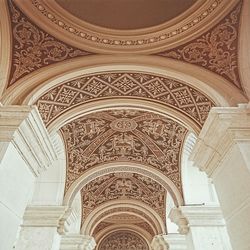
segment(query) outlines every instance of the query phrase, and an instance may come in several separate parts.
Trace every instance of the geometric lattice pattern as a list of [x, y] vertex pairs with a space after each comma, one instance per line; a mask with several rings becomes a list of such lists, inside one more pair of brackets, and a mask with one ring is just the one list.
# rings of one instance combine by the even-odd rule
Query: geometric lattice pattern
[[39, 98], [36, 103], [45, 124], [48, 125], [54, 120], [62, 114], [76, 106], [86, 103], [109, 98], [114, 98], [127, 97], [136, 99], [147, 100], [162, 104], [181, 112], [190, 118], [200, 127], [203, 125], [212, 106], [215, 106], [214, 102], [204, 94], [192, 87], [179, 81], [156, 75], [137, 72], [127, 72], [113, 71], [98, 74], [86, 75], [59, 85], [51, 89]]

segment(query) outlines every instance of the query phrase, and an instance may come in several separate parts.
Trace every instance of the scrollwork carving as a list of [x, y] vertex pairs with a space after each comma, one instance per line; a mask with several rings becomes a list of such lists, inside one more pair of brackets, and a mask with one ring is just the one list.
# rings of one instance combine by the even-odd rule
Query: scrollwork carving
[[118, 231], [110, 234], [103, 239], [98, 247], [98, 250], [149, 250], [149, 248], [145, 240], [139, 235], [133, 232], [123, 230], [125, 231]]
[[115, 174], [105, 175], [98, 178], [88, 184], [81, 190], [83, 214], [83, 220], [85, 220], [89, 213], [102, 204], [109, 201], [113, 200], [122, 199], [126, 199], [139, 200], [153, 208], [162, 218], [165, 222], [165, 212], [166, 190], [159, 184], [149, 178], [137, 174], [131, 173], [117, 173]]
[[[87, 170], [96, 166], [104, 163], [121, 161], [124, 162], [131, 162], [148, 165], [157, 169], [167, 176], [176, 186], [182, 194], [179, 161], [180, 153], [187, 129], [173, 120], [164, 117], [160, 115], [148, 112], [133, 110], [113, 110], [111, 111], [94, 113], [75, 120], [67, 124], [61, 128], [66, 147], [68, 165], [67, 170], [66, 191], [75, 180], [76, 180]], [[118, 130], [114, 127], [114, 123], [119, 124], [122, 119], [123, 123], [120, 125]]]
[[71, 58], [82, 56], [90, 54], [91, 53], [81, 50], [77, 49], [62, 42], [45, 32], [29, 20], [14, 4], [11, 0], [9, 2], [9, 6], [11, 14], [13, 42], [13, 46], [12, 59], [13, 63], [11, 71], [9, 84], [8, 87], [15, 83], [19, 79], [32, 72], [45, 66]]
[[222, 76], [228, 80], [239, 88], [242, 88], [238, 71], [238, 61], [237, 56], [238, 45], [237, 47], [238, 39], [238, 33], [241, 5], [241, 1], [232, 12], [228, 15], [217, 25], [209, 31], [204, 34], [196, 39], [172, 50], [167, 51], [158, 53], [158, 55], [175, 59], [184, 61], [189, 63], [198, 65], [214, 72]]

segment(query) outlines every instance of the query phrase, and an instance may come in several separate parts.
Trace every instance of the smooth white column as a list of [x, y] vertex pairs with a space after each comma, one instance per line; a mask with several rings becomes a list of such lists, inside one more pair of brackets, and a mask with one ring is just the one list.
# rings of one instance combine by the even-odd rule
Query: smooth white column
[[14, 249], [21, 250], [59, 250], [61, 240], [61, 236], [64, 232], [64, 223], [69, 214], [68, 207], [64, 206], [28, 206], [26, 209], [23, 220], [23, 222], [17, 243]]
[[32, 197], [34, 189], [34, 184], [35, 180], [40, 173], [49, 167], [56, 158], [55, 152], [49, 136], [40, 116], [36, 108], [28, 106], [0, 106], [0, 235], [1, 241], [0, 246], [0, 250], [12, 249], [17, 237], [18, 230], [22, 220], [25, 209]]
[[250, 172], [250, 105], [241, 104], [239, 107], [231, 108], [213, 108], [210, 113], [199, 136], [198, 140], [194, 148], [191, 159], [194, 161], [194, 164], [207, 173], [212, 179], [215, 186], [222, 210], [226, 223], [232, 246], [234, 250], [245, 250], [250, 249]]
[[91, 250], [95, 249], [96, 244], [94, 238], [90, 236], [77, 234], [70, 234], [68, 235], [63, 235], [62, 238], [61, 243], [60, 250]]

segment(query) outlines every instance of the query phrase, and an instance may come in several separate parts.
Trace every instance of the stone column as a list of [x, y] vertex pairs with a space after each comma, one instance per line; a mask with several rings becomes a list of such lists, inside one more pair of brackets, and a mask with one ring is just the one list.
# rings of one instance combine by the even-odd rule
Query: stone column
[[211, 177], [215, 186], [227, 226], [228, 231], [233, 249], [237, 250], [250, 249], [250, 172], [250, 105], [242, 104], [237, 107], [231, 108], [213, 108], [210, 113], [203, 127], [193, 151], [191, 158], [199, 169], [206, 172], [209, 177]]
[[56, 152], [41, 118], [36, 108], [28, 106], [0, 106], [0, 239], [1, 237], [0, 249], [12, 249], [16, 239], [19, 227], [22, 221], [23, 215], [28, 203], [31, 199], [34, 191], [35, 179], [39, 176], [41, 172], [45, 170], [52, 165], [56, 158]]
[[93, 237], [85, 235], [75, 234], [71, 234], [67, 235], [63, 235], [62, 238], [61, 243], [60, 250], [92, 250], [95, 248], [96, 244], [96, 243]]
[[23, 222], [17, 243], [15, 249], [20, 250], [59, 250], [61, 240], [61, 236], [64, 232], [64, 223], [66, 219], [69, 214], [67, 206], [28, 206], [26, 209], [23, 220]]
[[[211, 206], [186, 206], [181, 207], [172, 209], [170, 215], [170, 219], [179, 226], [179, 231], [184, 234], [186, 234], [187, 244], [188, 250], [230, 250], [231, 248], [230, 241], [227, 233], [224, 219], [221, 211], [219, 207]], [[186, 229], [188, 225], [189, 230]], [[187, 224], [184, 223], [185, 219]]]

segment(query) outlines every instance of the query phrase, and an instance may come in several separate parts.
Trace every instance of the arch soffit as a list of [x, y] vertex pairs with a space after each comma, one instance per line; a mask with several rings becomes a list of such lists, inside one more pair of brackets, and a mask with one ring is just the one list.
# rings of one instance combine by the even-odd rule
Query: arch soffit
[[[144, 234], [142, 234], [141, 230], [137, 231], [136, 230], [131, 228], [132, 229], [125, 229], [115, 230], [115, 229], [103, 236], [99, 241], [97, 245], [97, 249], [99, 249], [99, 247], [103, 240], [105, 240], [105, 238], [107, 238], [113, 234], [119, 234], [119, 232], [122, 232], [124, 236], [124, 231], [126, 235], [126, 233], [133, 234], [137, 237], [141, 237], [145, 242], [147, 245], [148, 249], [150, 249], [150, 243], [148, 239], [146, 238]], [[143, 249], [145, 249], [146, 246], [144, 245]], [[115, 238], [117, 239], [117, 235]]]
[[148, 243], [149, 242], [152, 240], [153, 236], [149, 233], [148, 234], [147, 230], [141, 227], [136, 225], [128, 224], [122, 225], [116, 224], [114, 225], [108, 226], [106, 227], [95, 235], [95, 239], [97, 243], [98, 244], [101, 240], [102, 239], [108, 234], [116, 231], [123, 230], [127, 230], [137, 232], [142, 236], [147, 239]]
[[178, 189], [172, 181], [165, 175], [161, 172], [155, 168], [141, 164], [135, 163], [120, 162], [101, 164], [100, 165], [86, 171], [74, 182], [72, 184], [67, 191], [64, 197], [64, 204], [70, 206], [76, 194], [87, 184], [96, 178], [107, 174], [123, 172], [134, 173], [145, 176], [153, 180], [161, 185], [168, 191], [177, 207], [183, 205], [183, 199], [182, 195]]
[[154, 229], [158, 233], [162, 233], [166, 232], [166, 224], [158, 214], [149, 206], [140, 201], [130, 200], [126, 200], [122, 201], [118, 200], [114, 200], [109, 202], [108, 202], [99, 206], [90, 213], [86, 219], [82, 224], [81, 231], [82, 234], [92, 235], [96, 225], [101, 221], [105, 220], [112, 215], [115, 215], [124, 212], [134, 214], [147, 221]]
[[11, 23], [9, 20], [8, 10], [7, 1], [1, 1], [0, 16], [0, 68], [0, 97], [1, 97], [8, 82], [8, 75], [10, 70], [11, 64], [11, 50], [12, 46], [11, 41]]
[[159, 184], [151, 179], [144, 176], [133, 173], [115, 173], [113, 174], [105, 175], [97, 178], [88, 184], [84, 186], [81, 190], [82, 204], [82, 221], [84, 221], [89, 214], [89, 213], [102, 204], [110, 201], [117, 200], [135, 200], [140, 201], [148, 205], [152, 208], [159, 214], [163, 221], [167, 220], [166, 219], [166, 205], [167, 193], [166, 189]]
[[[246, 101], [246, 98], [242, 92], [222, 77], [203, 68], [190, 64], [179, 61], [158, 56], [149, 56], [139, 55], [135, 57], [127, 55], [118, 55], [114, 56], [106, 55], [94, 55], [73, 59], [66, 62], [61, 62], [36, 71], [24, 77], [18, 81], [5, 92], [2, 98], [2, 104], [25, 104], [32, 105], [39, 97], [50, 89], [56, 86], [86, 74], [99, 73], [106, 71], [122, 70], [125, 71], [139, 71], [149, 73], [159, 74], [163, 76], [172, 78], [183, 82], [205, 93], [215, 102], [217, 106], [233, 106], [238, 103]], [[231, 96], [233, 92], [235, 96]]]

